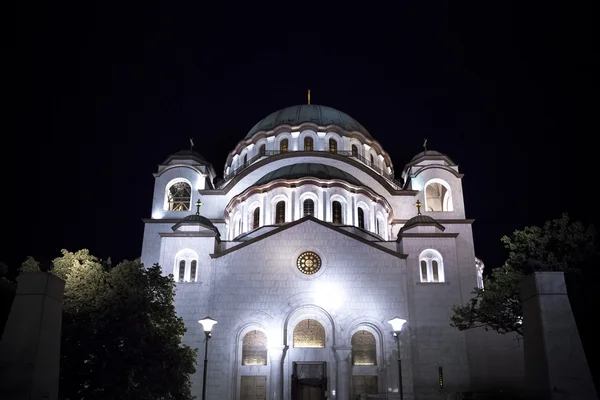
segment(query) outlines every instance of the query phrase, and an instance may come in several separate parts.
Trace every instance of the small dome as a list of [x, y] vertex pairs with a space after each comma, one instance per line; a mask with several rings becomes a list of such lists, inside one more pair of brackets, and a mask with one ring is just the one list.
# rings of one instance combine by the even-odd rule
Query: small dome
[[433, 150], [426, 150], [415, 155], [407, 165], [413, 165], [417, 163], [417, 160], [423, 159], [444, 160], [453, 165], [456, 165], [448, 156], [440, 152]]
[[431, 150], [427, 150], [422, 152], [421, 152], [414, 156], [411, 160], [412, 161], [419, 158], [426, 156], [445, 156], [445, 155], [437, 151]]
[[432, 217], [424, 215], [417, 215], [407, 221], [401, 229], [399, 233], [401, 233], [404, 231], [416, 226], [435, 226], [439, 229], [443, 231], [446, 229]]
[[254, 184], [254, 186], [259, 186], [278, 179], [297, 179], [305, 177], [311, 177], [328, 180], [331, 179], [336, 179], [345, 181], [356, 186], [363, 186], [362, 183], [353, 176], [335, 167], [322, 164], [310, 163], [300, 163], [282, 167], [265, 175]]
[[161, 164], [167, 164], [174, 160], [194, 160], [202, 164], [208, 164], [205, 158], [199, 153], [195, 151], [191, 150], [181, 150], [168, 156], [166, 160]]
[[200, 215], [194, 214], [185, 217], [178, 222], [172, 229], [177, 229], [181, 225], [201, 225], [216, 232], [219, 236], [219, 231], [209, 219]]
[[251, 138], [254, 134], [260, 131], [269, 131], [281, 125], [288, 125], [295, 126], [304, 123], [313, 123], [321, 126], [336, 125], [348, 131], [358, 131], [364, 134], [368, 138], [372, 140], [372, 138], [366, 129], [357, 121], [348, 115], [340, 111], [330, 107], [318, 105], [310, 105], [307, 104], [288, 107], [274, 112], [261, 120], [251, 129], [245, 137], [245, 139]]

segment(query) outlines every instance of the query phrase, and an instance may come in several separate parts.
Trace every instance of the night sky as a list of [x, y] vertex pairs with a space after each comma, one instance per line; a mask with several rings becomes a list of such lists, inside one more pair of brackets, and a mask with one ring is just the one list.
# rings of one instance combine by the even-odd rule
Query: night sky
[[430, 149], [445, 153], [461, 167], [467, 217], [474, 218], [475, 251], [488, 267], [499, 266], [506, 256], [500, 238], [518, 228], [559, 217], [562, 211], [589, 223], [600, 216], [593, 173], [597, 169], [595, 137], [599, 132], [597, 90], [598, 54], [592, 46], [592, 2], [401, 2], [392, 8], [351, 8], [347, 6], [328, 9], [322, 3], [282, 2], [261, 10], [255, 4], [219, 6], [201, 1], [185, 6], [173, 1], [160, 3], [55, 1], [38, 3], [20, 2], [16, 9], [16, 53], [6, 58], [16, 70], [5, 77], [18, 91], [6, 117], [17, 122], [3, 125], [5, 181], [2, 199], [10, 241], [5, 241], [0, 258], [16, 268], [29, 254], [44, 262], [58, 256], [61, 250], [87, 248], [97, 256], [115, 261], [140, 257], [144, 218], [149, 218], [156, 167], [172, 152], [189, 148], [189, 137], [195, 137], [196, 149], [222, 174], [226, 156], [260, 118], [283, 107], [306, 103], [306, 91], [311, 89], [312, 103], [334, 107], [358, 119], [391, 156], [397, 175], [428, 138]]

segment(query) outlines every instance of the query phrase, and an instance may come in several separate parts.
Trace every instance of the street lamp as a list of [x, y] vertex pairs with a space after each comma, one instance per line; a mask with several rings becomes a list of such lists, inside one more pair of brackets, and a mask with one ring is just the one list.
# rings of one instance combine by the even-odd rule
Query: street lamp
[[403, 400], [403, 395], [402, 372], [401, 364], [400, 347], [400, 342], [399, 335], [401, 331], [403, 326], [407, 321], [403, 319], [396, 316], [392, 319], [387, 322], [392, 326], [394, 332], [393, 334], [397, 343], [397, 359], [398, 363], [399, 383], [399, 390], [400, 400]]
[[208, 351], [208, 342], [211, 337], [212, 328], [217, 322], [217, 321], [208, 316], [198, 321], [202, 325], [205, 335], [205, 351], [204, 364], [203, 379], [202, 400], [205, 400], [206, 396], [205, 394], [206, 392], [207, 370], [207, 366], [208, 358], [207, 359]]

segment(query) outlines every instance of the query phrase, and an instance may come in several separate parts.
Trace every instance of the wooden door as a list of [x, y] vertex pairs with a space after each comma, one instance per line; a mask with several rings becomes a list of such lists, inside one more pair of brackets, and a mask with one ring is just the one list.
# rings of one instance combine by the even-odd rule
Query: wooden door
[[266, 376], [241, 376], [241, 400], [266, 400]]
[[293, 362], [293, 372], [291, 384], [292, 391], [291, 396], [292, 400], [325, 400], [325, 393], [327, 389], [326, 367], [326, 363], [322, 362]]
[[291, 390], [292, 400], [298, 400], [298, 380], [296, 375], [294, 373], [291, 378]]
[[352, 399], [356, 399], [360, 394], [373, 394], [377, 393], [377, 376], [365, 375], [356, 375], [352, 377], [353, 395]]

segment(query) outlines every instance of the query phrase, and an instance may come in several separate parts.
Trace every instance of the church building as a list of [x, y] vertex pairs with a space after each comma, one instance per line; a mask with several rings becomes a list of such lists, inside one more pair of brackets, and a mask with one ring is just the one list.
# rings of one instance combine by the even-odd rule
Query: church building
[[[480, 329], [460, 331], [449, 325], [453, 306], [468, 303], [475, 287], [482, 287], [483, 263], [476, 257], [472, 231], [473, 220], [466, 217], [460, 167], [446, 154], [427, 149], [415, 155], [401, 170], [396, 170], [387, 151], [361, 124], [347, 114], [330, 107], [308, 104], [284, 108], [261, 119], [228, 155], [223, 174], [218, 174], [199, 152], [188, 150], [169, 155], [156, 170], [151, 218], [145, 220], [142, 261], [147, 267], [159, 262], [165, 274], [172, 274], [176, 282], [176, 310], [187, 326], [184, 342], [198, 350], [197, 372], [193, 376], [193, 395], [212, 400], [241, 400], [400, 399], [444, 399], [448, 393], [467, 392], [486, 393], [520, 387], [524, 381], [522, 346], [514, 337]], [[208, 335], [199, 321], [209, 317], [216, 322]]]

